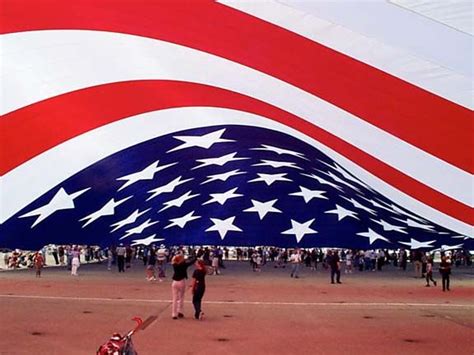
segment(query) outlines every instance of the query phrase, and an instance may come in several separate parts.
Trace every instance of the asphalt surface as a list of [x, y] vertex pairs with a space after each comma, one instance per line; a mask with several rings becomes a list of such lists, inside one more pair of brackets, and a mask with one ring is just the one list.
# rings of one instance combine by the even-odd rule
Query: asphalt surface
[[313, 271], [303, 266], [299, 279], [290, 278], [290, 269], [274, 268], [271, 263], [264, 266], [261, 273], [252, 272], [248, 262], [229, 262], [222, 275], [206, 277], [207, 286], [203, 307], [205, 318], [202, 322], [192, 319], [191, 293], [186, 292], [185, 319], [171, 320], [170, 267], [164, 282], [146, 282], [143, 264], [138, 261], [126, 273], [120, 274], [114, 269], [108, 272], [104, 264], [81, 265], [78, 277], [72, 277], [64, 267], [45, 268], [41, 279], [35, 278], [34, 270], [0, 271], [0, 354], [91, 354], [115, 332], [124, 333], [133, 327], [132, 316], [157, 318], [147, 328], [134, 334], [133, 339], [139, 354], [297, 354], [474, 354], [474, 268], [453, 268], [451, 292], [441, 292], [440, 276], [435, 272], [438, 287], [425, 287], [424, 279], [414, 278], [412, 269], [403, 272], [390, 266], [380, 272], [357, 272], [342, 275], [342, 284], [330, 284], [328, 270]]

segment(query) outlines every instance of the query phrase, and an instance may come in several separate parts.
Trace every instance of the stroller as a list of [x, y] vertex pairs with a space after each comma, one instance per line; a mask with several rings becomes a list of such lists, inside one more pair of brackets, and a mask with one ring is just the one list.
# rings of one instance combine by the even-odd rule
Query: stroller
[[137, 323], [135, 327], [126, 334], [122, 336], [118, 333], [114, 333], [110, 339], [107, 342], [100, 346], [95, 355], [136, 355], [138, 354], [133, 345], [132, 336], [136, 331], [144, 329], [150, 324], [158, 317], [154, 316], [151, 316], [143, 322], [141, 318], [135, 316], [132, 320]]

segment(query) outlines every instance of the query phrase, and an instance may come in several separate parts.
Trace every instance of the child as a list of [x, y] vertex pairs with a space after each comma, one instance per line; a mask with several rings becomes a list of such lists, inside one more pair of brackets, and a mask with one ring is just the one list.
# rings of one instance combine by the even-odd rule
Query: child
[[35, 257], [34, 260], [34, 265], [36, 272], [36, 277], [39, 278], [41, 277], [41, 271], [45, 263], [44, 260], [42, 253], [43, 252], [38, 252]]
[[197, 320], [203, 320], [204, 314], [201, 308], [202, 299], [205, 291], [205, 277], [207, 272], [205, 264], [203, 260], [197, 260], [195, 263], [196, 268], [192, 276], [192, 284], [190, 287], [192, 290], [193, 296], [193, 300], [192, 300], [195, 311], [194, 318]]

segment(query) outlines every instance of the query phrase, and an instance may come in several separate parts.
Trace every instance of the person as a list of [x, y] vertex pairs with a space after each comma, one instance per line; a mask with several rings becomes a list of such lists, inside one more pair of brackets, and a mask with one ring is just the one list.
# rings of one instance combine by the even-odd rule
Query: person
[[107, 270], [110, 271], [111, 271], [112, 264], [113, 260], [113, 251], [111, 247], [110, 246], [107, 250]]
[[149, 281], [155, 281], [156, 279], [155, 273], [156, 259], [156, 253], [154, 247], [150, 247], [149, 254], [147, 258], [146, 275], [146, 279]]
[[58, 249], [58, 253], [60, 265], [63, 266], [65, 265], [64, 260], [65, 253], [64, 246], [60, 245]]
[[53, 245], [52, 248], [52, 255], [54, 259], [56, 265], [59, 265], [58, 250], [57, 246], [55, 245]]
[[219, 257], [217, 248], [213, 250], [212, 255], [212, 266], [214, 270], [213, 275], [218, 275], [220, 274], [219, 267]]
[[443, 292], [447, 290], [450, 291], [450, 281], [451, 267], [451, 263], [448, 257], [444, 255], [443, 255], [441, 259], [441, 262], [439, 268], [442, 278], [442, 288]]
[[290, 276], [290, 277], [299, 278], [298, 273], [299, 275], [299, 270], [301, 262], [302, 262], [301, 253], [300, 249], [296, 249], [290, 257], [290, 259], [289, 260], [292, 265], [292, 270]]
[[125, 264], [127, 269], [131, 267], [131, 262], [133, 255], [134, 252], [130, 245], [127, 245], [126, 247], [125, 260]]
[[422, 255], [421, 251], [416, 250], [415, 252], [414, 250], [413, 262], [414, 260], [414, 266], [415, 276], [416, 278], [420, 278], [423, 277], [422, 272]]
[[78, 247], [76, 245], [71, 252], [72, 261], [71, 262], [71, 275], [76, 276], [78, 276], [77, 271], [80, 265], [80, 261], [79, 257], [80, 255], [80, 251]]
[[426, 287], [430, 287], [430, 281], [432, 281], [435, 287], [437, 284], [436, 280], [433, 279], [433, 257], [431, 256], [427, 256], [426, 263]]
[[36, 254], [34, 260], [34, 265], [36, 272], [36, 277], [39, 278], [41, 277], [41, 272], [44, 265], [44, 258], [41, 251], [37, 253]]
[[183, 310], [185, 287], [186, 287], [185, 282], [187, 278], [187, 268], [194, 263], [194, 259], [188, 260], [190, 261], [185, 261], [183, 254], [179, 253], [173, 257], [172, 262], [173, 269], [174, 273], [172, 278], [173, 280], [171, 285], [172, 291], [172, 319], [184, 318]]
[[406, 271], [408, 258], [407, 253], [408, 252], [404, 249], [401, 249], [400, 252], [400, 260], [399, 264], [401, 269], [404, 271]]
[[205, 292], [205, 277], [207, 272], [205, 264], [203, 260], [197, 260], [195, 263], [196, 268], [193, 273], [192, 278], [192, 283], [191, 288], [193, 296], [192, 302], [194, 307], [195, 312], [193, 317], [198, 320], [203, 320], [204, 314], [201, 309], [202, 299]]
[[328, 251], [328, 256], [327, 261], [329, 265], [331, 272], [331, 284], [334, 284], [334, 276], [336, 276], [336, 282], [341, 285], [340, 277], [341, 273], [340, 272], [340, 258], [339, 258], [337, 250], [333, 250], [335, 251]]
[[124, 247], [123, 243], [120, 243], [119, 247], [116, 248], [117, 258], [118, 272], [125, 272], [125, 263], [126, 247]]
[[352, 252], [350, 249], [346, 255], [346, 264], [345, 273], [352, 273], [352, 262], [353, 262], [352, 258], [353, 258]]
[[157, 261], [158, 275], [159, 280], [161, 283], [166, 276], [165, 273], [166, 269], [166, 265], [168, 258], [168, 252], [165, 245], [162, 244], [156, 253], [157, 257]]

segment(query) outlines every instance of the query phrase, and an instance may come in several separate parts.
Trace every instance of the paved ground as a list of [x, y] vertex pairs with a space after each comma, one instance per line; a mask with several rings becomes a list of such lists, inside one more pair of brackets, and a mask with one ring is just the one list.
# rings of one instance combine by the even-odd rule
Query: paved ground
[[274, 269], [269, 265], [265, 266], [262, 273], [253, 273], [247, 263], [229, 262], [223, 276], [208, 276], [204, 308], [206, 319], [202, 322], [191, 319], [192, 304], [185, 303], [185, 319], [172, 320], [170, 312], [170, 278], [162, 283], [145, 281], [143, 267], [138, 263], [125, 274], [107, 271], [105, 265], [85, 265], [80, 268], [80, 277], [74, 278], [63, 268], [44, 269], [42, 279], [36, 279], [32, 270], [0, 272], [0, 354], [94, 354], [98, 346], [115, 331], [124, 332], [134, 325], [130, 320], [134, 316], [146, 317], [153, 315], [159, 317], [149, 327], [133, 336], [139, 354], [266, 354], [431, 354], [474, 354], [474, 269], [455, 269], [452, 278], [452, 291], [443, 293], [440, 286], [425, 288], [423, 280], [413, 278], [411, 273], [388, 268], [382, 272], [366, 272], [343, 275], [343, 285], [330, 285], [327, 271], [304, 269], [300, 279], [291, 279], [287, 269]]

